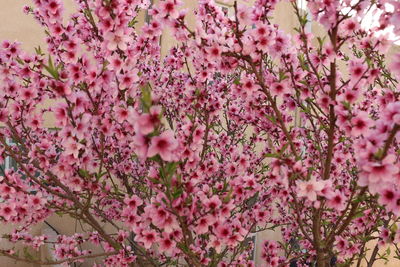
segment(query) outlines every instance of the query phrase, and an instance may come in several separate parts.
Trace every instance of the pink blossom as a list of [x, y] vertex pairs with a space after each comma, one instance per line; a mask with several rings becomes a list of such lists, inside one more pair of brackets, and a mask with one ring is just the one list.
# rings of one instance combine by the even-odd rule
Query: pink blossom
[[396, 158], [393, 154], [390, 154], [383, 159], [382, 162], [370, 162], [362, 166], [362, 171], [361, 176], [365, 178], [370, 183], [375, 184], [384, 182], [389, 181], [399, 172], [399, 168], [398, 167], [394, 165]]
[[143, 203], [142, 199], [135, 195], [134, 195], [129, 198], [125, 198], [124, 202], [129, 208], [135, 212], [139, 206], [141, 206]]
[[70, 138], [66, 138], [68, 139], [64, 142], [65, 152], [66, 155], [71, 155], [75, 158], [78, 158], [79, 151], [82, 147], [83, 149], [83, 145], [77, 142], [74, 139]]
[[297, 195], [300, 197], [305, 197], [307, 198], [311, 201], [316, 201], [317, 199], [317, 195], [321, 192], [325, 185], [324, 181], [317, 181], [315, 177], [313, 177], [308, 181], [297, 181], [297, 185], [298, 189]]
[[163, 236], [160, 241], [160, 252], [165, 252], [170, 254], [174, 249], [175, 247], [175, 243], [171, 237], [168, 234], [164, 233]]
[[211, 215], [207, 215], [199, 219], [198, 222], [197, 226], [195, 228], [195, 232], [196, 230], [197, 234], [203, 234], [208, 232], [209, 230], [209, 226], [213, 224], [215, 221], [215, 217]]
[[211, 210], [213, 210], [217, 208], [221, 205], [222, 202], [221, 201], [217, 195], [212, 196], [210, 199], [205, 199], [203, 202], [204, 205]]
[[342, 211], [343, 210], [346, 208], [346, 200], [344, 195], [338, 191], [336, 192], [334, 192], [330, 199], [329, 199], [327, 203], [328, 207], [332, 208], [338, 211]]
[[365, 133], [369, 128], [372, 124], [372, 120], [371, 120], [366, 112], [358, 112], [356, 116], [352, 118], [351, 122], [353, 126], [351, 130], [351, 134], [356, 137], [360, 135]]
[[104, 37], [107, 42], [108, 42], [107, 46], [107, 50], [108, 49], [112, 51], [116, 50], [118, 48], [124, 51], [126, 50], [128, 46], [127, 45], [130, 40], [130, 37], [125, 33], [123, 29], [119, 29], [112, 32], [110, 32], [106, 33]]
[[149, 147], [147, 156], [152, 157], [158, 154], [163, 160], [168, 161], [172, 161], [176, 158], [176, 154], [174, 152], [178, 146], [178, 144], [174, 136], [173, 132], [169, 130], [167, 130], [160, 135], [156, 136], [151, 139], [151, 143]]
[[157, 242], [158, 239], [157, 236], [156, 232], [152, 230], [143, 230], [140, 234], [135, 237], [135, 241], [138, 241], [143, 243], [143, 245], [146, 249], [150, 249], [150, 248], [153, 244]]
[[[391, 71], [396, 75], [399, 80], [400, 78], [400, 53], [398, 53], [393, 56], [392, 55], [392, 60], [390, 66], [390, 71]], [[400, 15], [397, 16], [400, 17]]]
[[160, 8], [162, 13], [166, 15], [168, 15], [174, 18], [178, 15], [178, 11], [177, 7], [181, 2], [177, 0], [165, 0], [160, 2]]
[[9, 203], [11, 204], [6, 203], [2, 203], [4, 204], [0, 205], [0, 216], [3, 217], [5, 221], [9, 221], [12, 218], [18, 215], [16, 208], [16, 207], [15, 203]]
[[272, 95], [281, 96], [285, 94], [289, 93], [289, 89], [286, 83], [282, 82], [276, 82], [271, 85], [271, 92], [274, 94]]
[[149, 111], [149, 113], [145, 113], [141, 115], [137, 122], [138, 124], [139, 129], [142, 134], [145, 135], [149, 134], [154, 131], [155, 127], [160, 123], [160, 118], [161, 112], [162, 110], [160, 106], [152, 106]]
[[367, 66], [363, 63], [359, 61], [350, 61], [349, 68], [350, 75], [352, 75], [352, 80], [356, 82], [364, 75], [367, 69]]

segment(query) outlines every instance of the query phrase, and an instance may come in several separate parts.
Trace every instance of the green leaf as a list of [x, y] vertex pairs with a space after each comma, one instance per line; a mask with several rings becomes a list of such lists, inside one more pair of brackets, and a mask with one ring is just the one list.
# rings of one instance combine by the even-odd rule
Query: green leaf
[[264, 153], [264, 158], [278, 158], [279, 156], [279, 154], [275, 153], [266, 153], [265, 155]]
[[172, 194], [173, 198], [176, 199], [182, 195], [183, 194], [183, 190], [181, 186], [180, 188], [177, 188]]
[[280, 71], [279, 74], [279, 81], [282, 81], [288, 78], [288, 76], [284, 74], [286, 73], [282, 71]]
[[391, 254], [390, 246], [388, 246], [388, 248], [386, 250], [386, 254], [389, 255]]
[[393, 224], [390, 228], [391, 232], [396, 233], [398, 229], [398, 228], [397, 224]]
[[323, 38], [319, 37], [317, 37], [317, 38], [320, 48], [322, 48], [325, 41], [325, 37], [326, 39], [325, 35]]
[[26, 259], [33, 260], [35, 259], [29, 252], [27, 247], [24, 247], [23, 250], [24, 255]]
[[44, 54], [42, 51], [40, 46], [39, 45], [36, 49], [35, 47], [35, 51], [37, 55], [43, 56]]
[[147, 84], [141, 88], [142, 94], [141, 101], [143, 108], [144, 111], [147, 112], [148, 112], [152, 104], [151, 91], [150, 86]]
[[128, 27], [134, 28], [135, 24], [136, 24], [139, 22], [135, 19], [137, 18], [133, 18], [128, 24]]
[[171, 176], [175, 173], [176, 170], [179, 163], [180, 162], [172, 162], [167, 164], [165, 169], [166, 171], [166, 175]]
[[52, 77], [58, 80], [59, 80], [59, 78], [58, 67], [55, 67], [52, 60], [50, 55], [49, 54], [48, 65], [43, 64], [43, 66], [48, 72]]
[[274, 123], [275, 125], [276, 121], [275, 117], [269, 115], [265, 115], [265, 117], [273, 123]]
[[80, 176], [84, 178], [88, 178], [90, 177], [90, 173], [86, 170], [82, 169], [79, 169], [78, 172]]
[[289, 143], [286, 143], [283, 147], [279, 153], [278, 157], [281, 157], [289, 145]]

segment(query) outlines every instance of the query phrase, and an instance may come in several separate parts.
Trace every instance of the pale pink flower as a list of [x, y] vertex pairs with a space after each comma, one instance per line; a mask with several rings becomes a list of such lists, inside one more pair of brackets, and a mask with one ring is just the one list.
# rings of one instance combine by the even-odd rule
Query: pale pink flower
[[143, 243], [143, 245], [146, 249], [150, 249], [151, 246], [156, 242], [157, 242], [157, 234], [155, 231], [151, 230], [143, 230], [140, 234], [135, 237], [135, 241], [138, 241]]
[[129, 36], [125, 34], [123, 29], [118, 29], [113, 32], [107, 32], [104, 36], [105, 40], [108, 41], [107, 48], [108, 49], [112, 51], [116, 50], [118, 48], [124, 51], [127, 49], [127, 44], [130, 40]]
[[174, 18], [179, 14], [178, 8], [177, 8], [180, 3], [180, 1], [174, 0], [166, 0], [161, 2], [160, 3], [160, 11], [161, 11], [163, 15], [168, 15]]
[[282, 82], [276, 82], [271, 85], [271, 92], [272, 92], [274, 96], [281, 96], [290, 92], [290, 91], [286, 83]]
[[362, 168], [363, 172], [360, 174], [363, 176], [371, 183], [374, 184], [389, 181], [399, 172], [399, 168], [393, 163], [396, 161], [396, 156], [392, 154], [390, 154], [383, 159], [381, 163], [379, 162], [369, 162], [363, 165]]
[[150, 142], [151, 141], [150, 138], [144, 135], [139, 132], [136, 132], [135, 136], [133, 138], [133, 142], [131, 143], [131, 147], [135, 148], [135, 152], [139, 159], [143, 161], [147, 158], [148, 154], [148, 150]]
[[128, 118], [129, 114], [128, 109], [125, 108], [120, 106], [116, 106], [115, 108], [114, 106], [115, 118], [118, 123], [123, 123]]
[[140, 131], [143, 135], [145, 135], [149, 134], [154, 131], [155, 127], [160, 123], [160, 115], [162, 110], [161, 106], [152, 106], [149, 111], [149, 113], [145, 113], [141, 115], [137, 121], [138, 126]]
[[367, 67], [363, 62], [356, 60], [358, 61], [350, 61], [349, 68], [349, 72], [351, 76], [353, 81], [357, 82], [365, 73], [367, 69]]
[[77, 142], [72, 138], [67, 138], [65, 142], [63, 143], [65, 150], [65, 154], [67, 155], [71, 155], [75, 158], [78, 158], [79, 152], [80, 149], [83, 148], [83, 145]]
[[150, 146], [148, 150], [148, 157], [152, 157], [158, 154], [165, 161], [170, 161], [174, 160], [174, 151], [178, 147], [178, 143], [174, 137], [174, 133], [170, 130], [167, 130], [160, 135], [152, 138]]
[[341, 192], [337, 191], [338, 192], [334, 192], [330, 199], [327, 202], [327, 206], [336, 210], [341, 211], [345, 209], [346, 205], [346, 201], [345, 197]]
[[[400, 78], [400, 53], [398, 53], [393, 56], [392, 57], [391, 64], [389, 65], [390, 69], [397, 77], [398, 78]], [[398, 16], [399, 18], [400, 16], [400, 11]]]
[[136, 212], [137, 208], [143, 204], [143, 200], [137, 196], [135, 195], [130, 196], [132, 197], [127, 197], [124, 199], [124, 203], [132, 210], [135, 212]]
[[371, 128], [372, 124], [372, 120], [369, 118], [368, 113], [367, 113], [363, 111], [359, 111], [356, 116], [352, 118], [351, 122], [353, 126], [351, 130], [351, 132], [352, 136], [356, 137], [366, 133], [370, 126]]
[[159, 242], [159, 246], [160, 252], [163, 252], [169, 254], [173, 251], [175, 247], [175, 243], [168, 233], [163, 232], [163, 236]]
[[315, 177], [313, 177], [308, 181], [297, 181], [298, 193], [296, 194], [300, 197], [304, 197], [308, 198], [311, 201], [315, 201], [317, 200], [317, 196], [323, 189], [325, 185], [324, 181], [317, 181]]
[[220, 206], [222, 202], [221, 201], [217, 195], [212, 196], [210, 199], [207, 199], [207, 198], [203, 200], [203, 204], [208, 208], [212, 210], [213, 210]]
[[8, 221], [13, 217], [14, 217], [18, 215], [16, 210], [16, 206], [15, 203], [3, 203], [0, 207], [0, 217], [2, 217], [6, 220], [4, 221]]
[[196, 227], [195, 226], [195, 230], [197, 234], [204, 234], [208, 232], [209, 230], [209, 226], [216, 222], [215, 221], [215, 216], [209, 214], [209, 215], [202, 217], [198, 220], [198, 223]]
[[221, 55], [221, 51], [222, 53], [220, 46], [216, 43], [215, 43], [210, 47], [209, 47], [207, 51], [208, 53], [208, 59], [211, 61], [220, 59]]

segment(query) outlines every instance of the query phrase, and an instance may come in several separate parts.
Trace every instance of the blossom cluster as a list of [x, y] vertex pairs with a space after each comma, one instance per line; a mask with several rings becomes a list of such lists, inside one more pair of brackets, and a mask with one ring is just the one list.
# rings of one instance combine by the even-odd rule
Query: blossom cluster
[[[23, 11], [34, 16], [46, 32], [46, 48], [37, 47], [34, 54], [23, 51], [18, 42], [2, 41], [0, 52], [0, 123], [0, 159], [12, 158], [19, 168], [5, 171], [0, 180], [0, 222], [20, 224], [7, 238], [14, 243], [19, 242], [36, 249], [46, 244], [53, 248], [56, 263], [82, 262], [87, 258], [100, 257], [104, 266], [177, 266], [183, 262], [195, 266], [255, 266], [250, 235], [264, 230], [281, 232], [283, 243], [268, 240], [263, 243], [260, 266], [284, 266], [314, 262], [323, 267], [333, 260], [350, 264], [366, 254], [365, 244], [373, 234], [380, 234], [381, 243], [397, 242], [399, 233], [396, 227], [400, 212], [399, 161], [398, 156], [400, 55], [394, 56], [390, 65], [384, 60], [391, 42], [376, 33], [391, 27], [398, 33], [399, 5], [394, 1], [307, 1], [312, 20], [323, 27], [326, 39], [306, 32], [307, 18], [295, 2], [256, 0], [253, 5], [234, 1], [234, 15], [228, 15], [213, 0], [200, 0], [194, 12], [184, 9], [180, 0], [161, 0], [156, 5], [147, 0], [76, 0], [77, 10], [67, 19], [61, 0], [33, 0], [35, 7], [25, 7]], [[28, 230], [50, 217], [62, 214], [74, 218], [83, 225], [81, 231], [70, 236], [58, 235], [55, 241], [46, 236], [31, 236]], [[280, 4], [289, 6], [299, 22], [294, 35], [288, 34], [270, 19]], [[360, 22], [371, 7], [380, 9], [379, 28], [364, 30]], [[163, 57], [160, 46], [161, 35], [169, 32], [177, 43]], [[1, 255], [32, 262], [10, 249], [0, 251]], [[150, 19], [143, 23], [138, 19], [145, 10]], [[191, 16], [195, 17], [195, 26], [189, 26], [186, 19]], [[83, 249], [82, 244], [96, 249]]]

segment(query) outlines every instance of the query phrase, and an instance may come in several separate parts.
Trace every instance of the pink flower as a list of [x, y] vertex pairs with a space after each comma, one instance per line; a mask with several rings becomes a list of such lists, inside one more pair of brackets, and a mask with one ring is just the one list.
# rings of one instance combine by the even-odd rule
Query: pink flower
[[221, 201], [217, 195], [212, 196], [210, 199], [205, 199], [203, 202], [204, 205], [208, 208], [212, 210], [213, 210], [220, 206], [222, 202]]
[[379, 191], [379, 197], [378, 201], [381, 205], [385, 205], [386, 206], [391, 210], [395, 209], [397, 205], [396, 201], [400, 198], [394, 189], [390, 188], [384, 188]]
[[343, 194], [338, 191], [336, 192], [334, 192], [332, 196], [327, 202], [327, 206], [334, 209], [338, 211], [341, 211], [345, 209], [346, 205], [346, 200]]
[[215, 249], [216, 252], [219, 253], [221, 252], [223, 243], [222, 242], [220, 239], [215, 237], [216, 236], [211, 236], [210, 239], [210, 241], [208, 245], [206, 246], [214, 249]]
[[198, 223], [196, 227], [195, 228], [196, 233], [199, 234], [204, 234], [208, 232], [209, 230], [209, 226], [215, 223], [215, 216], [209, 215], [202, 217], [198, 220]]
[[129, 36], [125, 34], [123, 29], [119, 29], [113, 32], [109, 32], [104, 35], [105, 40], [108, 41], [107, 48], [108, 49], [112, 51], [116, 50], [118, 48], [124, 51], [127, 49], [127, 44], [130, 40]]
[[359, 111], [356, 116], [352, 118], [351, 122], [353, 126], [351, 130], [351, 135], [355, 137], [359, 136], [366, 133], [366, 132], [372, 124], [372, 120], [369, 118], [368, 113], [367, 113], [363, 111]]
[[317, 195], [322, 191], [325, 186], [325, 185], [324, 181], [316, 181], [316, 177], [312, 177], [309, 181], [297, 181], [298, 193], [296, 194], [300, 197], [304, 197], [308, 198], [311, 201], [316, 201], [317, 199]]
[[139, 81], [138, 70], [133, 70], [128, 73], [124, 74], [120, 79], [120, 86], [119, 84], [120, 89], [124, 89], [132, 87], [133, 83], [137, 82]]
[[245, 92], [250, 93], [251, 93], [258, 89], [258, 87], [254, 81], [250, 78], [246, 76], [243, 76], [241, 80], [242, 87], [244, 88]]
[[357, 82], [365, 73], [367, 69], [366, 65], [360, 61], [350, 61], [349, 67], [349, 71], [353, 81]]
[[16, 205], [13, 203], [3, 203], [0, 207], [0, 216], [4, 218], [5, 221], [8, 221], [13, 217], [17, 216], [18, 214], [16, 210]]
[[353, 34], [353, 32], [358, 30], [360, 25], [359, 24], [355, 19], [346, 19], [341, 25], [344, 32], [344, 34], [349, 35]]
[[252, 23], [251, 22], [251, 15], [250, 10], [246, 5], [240, 4], [238, 6], [237, 16], [239, 20], [240, 23], [244, 25]]
[[282, 82], [276, 82], [271, 85], [271, 92], [272, 92], [274, 96], [281, 96], [290, 92], [288, 87], [286, 83]]
[[397, 102], [393, 102], [388, 104], [384, 110], [383, 113], [383, 117], [386, 121], [388, 123], [395, 123], [400, 124], [400, 103], [398, 100]]
[[232, 233], [230, 227], [227, 225], [222, 225], [222, 224], [218, 226], [216, 230], [216, 236], [221, 239], [228, 239], [229, 237]]
[[160, 9], [162, 13], [162, 14], [171, 16], [171, 17], [175, 18], [179, 13], [177, 8], [177, 4], [181, 3], [176, 0], [165, 0], [160, 3]]
[[83, 147], [83, 145], [77, 142], [72, 138], [66, 138], [68, 139], [64, 142], [65, 154], [67, 155], [71, 155], [75, 158], [77, 159], [79, 154], [79, 150]]
[[[393, 56], [392, 57], [392, 61], [390, 65], [390, 71], [392, 71], [400, 80], [400, 53], [398, 53]], [[399, 18], [400, 16], [400, 11], [398, 16]]]
[[128, 198], [128, 197], [124, 199], [124, 203], [131, 209], [135, 212], [136, 212], [137, 208], [143, 204], [143, 200], [138, 197], [139, 196], [134, 195], [132, 196]]
[[150, 134], [150, 133], [154, 131], [155, 127], [160, 123], [160, 115], [162, 110], [161, 106], [152, 106], [149, 111], [149, 113], [141, 114], [137, 122], [140, 132], [144, 135]]
[[163, 236], [159, 242], [160, 247], [159, 245], [160, 252], [165, 252], [169, 254], [173, 251], [175, 247], [175, 243], [172, 238], [168, 234], [164, 232], [163, 235]]
[[133, 137], [133, 141], [131, 145], [131, 147], [135, 148], [135, 152], [139, 158], [140, 160], [144, 161], [148, 156], [148, 150], [150, 142], [150, 138], [144, 135], [139, 132], [136, 132], [135, 136]]
[[150, 249], [150, 248], [157, 240], [157, 234], [155, 231], [151, 230], [143, 230], [140, 234], [135, 237], [135, 241], [138, 241], [143, 243], [143, 245], [146, 249]]
[[152, 157], [158, 154], [165, 161], [173, 161], [175, 157], [174, 156], [174, 150], [178, 147], [178, 143], [174, 137], [174, 133], [170, 130], [167, 130], [160, 135], [152, 138], [150, 146], [148, 150], [148, 157]]
[[114, 107], [115, 117], [118, 123], [123, 123], [126, 119], [127, 121], [128, 117], [129, 113], [127, 109], [123, 107], [117, 106], [118, 107]]
[[363, 165], [362, 168], [363, 172], [360, 175], [367, 179], [368, 182], [374, 184], [389, 181], [399, 172], [399, 168], [394, 164], [396, 160], [396, 156], [392, 154], [390, 154], [383, 159], [381, 163], [379, 162], [369, 162]]
[[8, 118], [8, 110], [5, 108], [1, 108], [0, 111], [0, 122], [6, 122]]
[[54, 113], [56, 120], [57, 125], [64, 126], [67, 124], [68, 119], [67, 110], [67, 106], [64, 104], [60, 104], [55, 108], [54, 109]]
[[208, 47], [208, 58], [210, 61], [217, 60], [220, 58], [221, 54], [221, 49], [218, 44], [214, 43], [209, 49]]
[[168, 214], [163, 207], [160, 207], [156, 208], [151, 208], [151, 209], [150, 213], [153, 224], [159, 227], [164, 223], [168, 216]]

